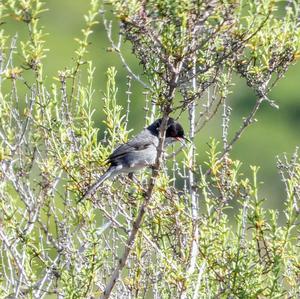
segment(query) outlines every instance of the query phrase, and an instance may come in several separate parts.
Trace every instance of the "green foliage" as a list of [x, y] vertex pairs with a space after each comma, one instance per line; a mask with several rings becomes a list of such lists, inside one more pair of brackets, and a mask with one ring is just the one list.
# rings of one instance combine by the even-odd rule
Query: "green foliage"
[[106, 91], [104, 97], [104, 104], [103, 111], [106, 118], [104, 121], [104, 123], [107, 128], [108, 136], [107, 135], [108, 141], [112, 149], [116, 147], [120, 142], [125, 143], [127, 140], [127, 135], [125, 119], [126, 115], [122, 113], [123, 108], [117, 104], [117, 91], [115, 79], [116, 71], [113, 67], [108, 69], [107, 74], [107, 84]]
[[[91, 298], [105, 295], [111, 280], [114, 288], [107, 296], [119, 298], [298, 298], [300, 293], [299, 282], [300, 273], [299, 244], [300, 162], [297, 150], [291, 158], [279, 157], [277, 166], [285, 186], [284, 210], [280, 212], [266, 208], [265, 203], [273, 198], [261, 197], [258, 167], [251, 166], [252, 178], [241, 173], [242, 162], [231, 160], [230, 150], [246, 126], [252, 123], [260, 101], [232, 140], [228, 140], [229, 112], [226, 99], [230, 91], [232, 73], [239, 73], [259, 95], [259, 99], [268, 101], [266, 94], [282, 76], [299, 51], [299, 32], [296, 3], [291, 2], [282, 18], [275, 15], [278, 1], [252, 1], [243, 6], [236, 2], [155, 1], [112, 1], [114, 12], [121, 21], [122, 33], [132, 44], [134, 52], [144, 67], [153, 101], [151, 117], [155, 117], [155, 105], [162, 110], [164, 119], [174, 110], [180, 112], [188, 108], [190, 129], [188, 133], [192, 141], [197, 131], [194, 108], [204, 107], [199, 114], [207, 122], [223, 104], [222, 144], [211, 138], [203, 167], [196, 162], [197, 148], [192, 142], [179, 163], [172, 153], [172, 176], [162, 164], [149, 175], [149, 170], [142, 173], [133, 181], [121, 176], [113, 182], [107, 182], [88, 200], [78, 203], [78, 199], [106, 168], [106, 159], [115, 147], [129, 139], [127, 124], [129, 112], [120, 105], [115, 67], [107, 69], [106, 89], [101, 100], [94, 90], [95, 67], [87, 58], [89, 40], [98, 21], [99, 1], [91, 0], [90, 9], [84, 17], [85, 23], [75, 51], [73, 65], [57, 72], [55, 79], [46, 80], [47, 72], [43, 61], [47, 54], [46, 33], [39, 24], [47, 5], [37, 0], [20, 1], [6, 0], [0, 4], [1, 22], [13, 18], [28, 30], [29, 40], [22, 40], [11, 36], [0, 26], [0, 240], [0, 298], [42, 298], [51, 296], [61, 298]], [[100, 131], [94, 125], [92, 100], [102, 101], [105, 132], [103, 140], [97, 140]], [[206, 97], [207, 104], [198, 101], [210, 87], [214, 90], [213, 97], [217, 102]], [[177, 92], [183, 96], [183, 102], [176, 106], [175, 96]], [[119, 266], [118, 279], [114, 275]], [[86, 83], [82, 83], [81, 77], [87, 78]]]
[[[297, 1], [292, 1], [286, 7], [285, 15], [278, 17], [278, 13], [280, 1], [269, 0], [265, 1], [251, 1], [247, 2], [227, 1], [221, 3], [205, 1], [147, 1], [143, 2], [111, 0], [116, 14], [121, 21], [123, 34], [132, 44], [134, 53], [142, 64], [150, 82], [152, 91], [156, 97], [168, 98], [170, 94], [168, 88], [172, 84], [176, 86], [183, 97], [184, 103], [183, 108], [196, 97], [201, 97], [206, 89], [214, 83], [222, 90], [225, 86], [217, 78], [223, 75], [230, 76], [234, 72], [245, 78], [248, 85], [253, 88], [260, 95], [266, 95], [286, 71], [287, 66], [295, 59], [299, 50], [299, 28], [297, 18], [298, 12]], [[198, 87], [194, 92], [186, 86], [195, 77]], [[194, 60], [196, 58], [195, 75], [191, 75]]]

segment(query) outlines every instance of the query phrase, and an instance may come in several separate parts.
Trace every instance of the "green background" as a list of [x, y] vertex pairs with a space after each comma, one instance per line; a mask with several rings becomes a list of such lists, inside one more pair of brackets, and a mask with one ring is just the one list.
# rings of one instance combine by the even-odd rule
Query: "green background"
[[[255, 117], [259, 120], [247, 129], [242, 137], [235, 146], [232, 152], [231, 158], [243, 161], [243, 172], [249, 173], [249, 165], [260, 165], [259, 179], [264, 182], [261, 195], [269, 197], [268, 205], [280, 208], [284, 192], [284, 187], [276, 168], [276, 156], [285, 153], [292, 154], [299, 142], [300, 108], [299, 94], [300, 76], [300, 64], [291, 66], [286, 75], [273, 90], [270, 96], [280, 107], [279, 111], [265, 104]], [[72, 66], [72, 61], [77, 44], [74, 39], [80, 36], [80, 31], [84, 26], [83, 14], [87, 12], [89, 7], [89, 0], [48, 0], [45, 5], [49, 10], [42, 15], [41, 22], [47, 35], [46, 40], [46, 46], [49, 50], [44, 61], [44, 74], [46, 78], [46, 84], [50, 87], [58, 71]], [[110, 45], [101, 21], [94, 29], [88, 56], [96, 67], [94, 85], [96, 92], [94, 106], [96, 110], [95, 116], [95, 125], [100, 127], [103, 116], [101, 111], [103, 90], [105, 89], [106, 80], [105, 71], [110, 66], [116, 66], [118, 71], [117, 82], [119, 88], [118, 99], [126, 110], [126, 80], [127, 73], [121, 63], [117, 54], [106, 50]], [[255, 96], [240, 78], [235, 78], [235, 84], [232, 88], [232, 92], [228, 100], [229, 105], [233, 108], [231, 116], [229, 136], [233, 135], [242, 122], [242, 117], [246, 116], [256, 100]], [[139, 83], [132, 82], [132, 99], [129, 126], [135, 134], [144, 124], [144, 102], [143, 89]], [[221, 133], [221, 120], [219, 112], [217, 117], [203, 130], [198, 133], [196, 141], [199, 154], [198, 158], [200, 163], [204, 165], [205, 153], [208, 149], [208, 142], [210, 137], [219, 138]], [[4, 24], [2, 28], [12, 34], [18, 33], [19, 39], [26, 39], [28, 34], [23, 23], [12, 20]], [[127, 42], [124, 49], [124, 53], [130, 66], [138, 73], [142, 71], [136, 60], [130, 53], [130, 46]], [[21, 65], [21, 59], [15, 63]], [[187, 119], [185, 114], [182, 119]], [[119, 28], [115, 27], [116, 33]]]

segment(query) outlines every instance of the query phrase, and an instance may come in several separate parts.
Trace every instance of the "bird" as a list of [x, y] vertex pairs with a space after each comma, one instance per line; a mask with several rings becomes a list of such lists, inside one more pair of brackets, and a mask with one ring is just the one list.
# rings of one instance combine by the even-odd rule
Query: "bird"
[[[111, 154], [106, 161], [110, 165], [106, 172], [91, 186], [88, 189], [84, 194], [79, 201], [81, 201], [92, 195], [100, 186], [105, 180], [114, 178], [116, 176], [122, 173], [128, 173], [129, 177], [132, 177], [133, 173], [144, 168], [153, 166], [156, 162], [157, 152], [157, 148], [159, 144], [159, 134], [162, 118], [155, 120], [155, 121], [126, 143], [119, 145]], [[185, 137], [184, 130], [181, 124], [170, 117], [167, 122], [167, 126], [164, 145], [165, 147], [177, 141], [184, 143], [189, 140]]]

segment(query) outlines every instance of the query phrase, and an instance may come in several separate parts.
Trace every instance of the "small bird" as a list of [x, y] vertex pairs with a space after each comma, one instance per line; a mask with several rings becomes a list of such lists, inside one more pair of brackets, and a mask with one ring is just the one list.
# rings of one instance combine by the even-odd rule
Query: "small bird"
[[[128, 173], [131, 178], [134, 172], [146, 167], [152, 167], [156, 162], [157, 152], [157, 148], [159, 144], [159, 132], [162, 119], [158, 119], [142, 131], [132, 139], [126, 143], [121, 145], [114, 150], [112, 154], [108, 157], [107, 162], [110, 166], [106, 172], [87, 190], [80, 200], [80, 201], [88, 197], [95, 192], [98, 188], [106, 179], [110, 179], [121, 173]], [[164, 145], [165, 147], [176, 141], [181, 141], [182, 143], [189, 140], [184, 136], [184, 131], [182, 126], [172, 118], [169, 118], [168, 121]]]

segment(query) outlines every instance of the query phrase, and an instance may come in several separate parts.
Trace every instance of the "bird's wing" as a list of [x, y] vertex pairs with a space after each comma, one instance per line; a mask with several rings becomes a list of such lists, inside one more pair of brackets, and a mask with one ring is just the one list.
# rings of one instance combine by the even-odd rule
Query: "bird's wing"
[[112, 154], [108, 157], [108, 162], [111, 163], [116, 159], [124, 157], [124, 156], [130, 152], [135, 152], [143, 150], [147, 148], [152, 145], [156, 146], [155, 145], [153, 140], [153, 136], [144, 135], [140, 136], [140, 134], [135, 137], [126, 143], [121, 145], [114, 150]]

